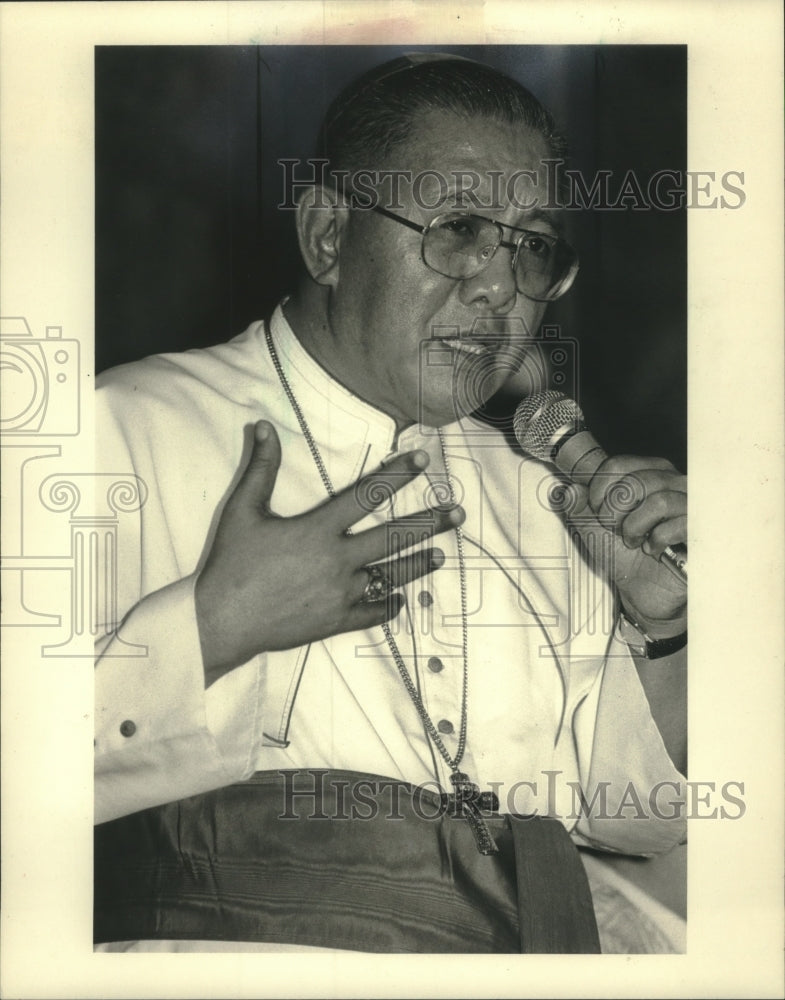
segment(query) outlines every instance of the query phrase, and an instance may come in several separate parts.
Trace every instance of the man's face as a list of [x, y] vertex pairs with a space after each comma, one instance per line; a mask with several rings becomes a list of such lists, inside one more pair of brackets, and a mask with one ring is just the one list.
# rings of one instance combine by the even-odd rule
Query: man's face
[[[511, 265], [512, 251], [501, 246], [482, 273], [460, 281], [430, 270], [421, 257], [422, 235], [373, 211], [353, 210], [341, 238], [338, 279], [330, 300], [330, 329], [342, 370], [334, 372], [349, 388], [393, 417], [401, 427], [417, 421], [434, 427], [449, 423], [488, 399], [521, 364], [527, 349], [526, 340], [538, 329], [546, 306], [518, 294]], [[545, 175], [541, 161], [549, 155], [544, 139], [533, 131], [481, 119], [431, 112], [422, 116], [394, 167], [417, 174], [433, 170], [447, 181], [447, 188], [430, 173], [418, 186], [401, 181], [397, 206], [382, 196], [378, 203], [423, 226], [439, 215], [458, 208], [508, 224], [556, 235], [552, 221], [539, 209], [521, 208], [538, 198], [541, 206], [546, 200]], [[455, 177], [458, 170], [480, 178], [472, 196], [467, 191], [473, 182]], [[530, 188], [520, 171], [536, 171], [540, 186]], [[507, 197], [508, 181], [518, 176], [513, 199]], [[515, 233], [505, 228], [503, 239], [513, 241]]]

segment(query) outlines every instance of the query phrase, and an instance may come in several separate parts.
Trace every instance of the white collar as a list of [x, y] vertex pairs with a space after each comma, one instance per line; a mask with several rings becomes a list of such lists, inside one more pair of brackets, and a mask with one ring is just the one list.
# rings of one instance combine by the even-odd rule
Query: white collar
[[307, 423], [315, 430], [329, 420], [331, 433], [342, 432], [355, 439], [361, 438], [388, 453], [392, 449], [396, 436], [396, 423], [390, 416], [356, 395], [330, 375], [303, 347], [283, 312], [282, 303], [275, 310], [270, 321], [271, 336], [285, 373], [299, 406], [307, 416]]

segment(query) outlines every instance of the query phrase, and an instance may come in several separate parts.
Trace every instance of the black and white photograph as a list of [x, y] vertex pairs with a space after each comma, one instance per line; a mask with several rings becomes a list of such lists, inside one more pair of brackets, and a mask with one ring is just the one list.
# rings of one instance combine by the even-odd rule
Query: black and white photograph
[[[433, 995], [647, 995], [655, 982], [661, 995], [718, 995], [719, 940], [740, 930], [753, 862], [777, 865], [778, 820], [762, 844], [761, 771], [781, 775], [781, 747], [760, 760], [761, 721], [782, 699], [779, 633], [746, 628], [780, 586], [772, 572], [759, 600], [744, 583], [743, 556], [772, 544], [730, 537], [715, 524], [746, 476], [765, 521], [775, 523], [770, 485], [753, 464], [782, 445], [733, 420], [739, 400], [765, 399], [776, 368], [754, 379], [730, 349], [757, 294], [761, 330], [777, 330], [774, 267], [761, 294], [746, 246], [765, 176], [749, 143], [721, 145], [700, 116], [709, 59], [697, 30], [656, 30], [668, 4], [646, 4], [654, 19], [606, 29], [525, 31], [523, 10], [459, 5], [448, 25], [446, 8], [429, 5], [426, 26], [406, 4], [166, 4], [172, 21], [125, 32], [95, 21], [62, 76], [81, 81], [76, 147], [75, 204], [88, 206], [63, 273], [83, 282], [41, 312], [3, 291], [3, 470], [13, 484], [4, 524], [4, 640], [39, 657], [37, 717], [65, 717], [78, 767], [50, 793], [81, 860], [69, 895], [83, 971], [47, 988], [46, 996], [97, 995], [160, 962], [141, 995], [347, 995], [417, 995], [417, 975]], [[760, 951], [758, 995], [777, 995], [776, 975], [763, 972], [783, 911], [767, 897], [747, 920], [751, 956]], [[52, 111], [49, 143], [27, 137], [14, 164], [44, 146], [50, 171], [63, 118]], [[761, 228], [758, 254], [776, 263], [777, 246]], [[3, 786], [22, 803], [27, 795], [15, 770]], [[68, 226], [52, 216], [54, 243], [64, 248]], [[114, 4], [72, 4], [77, 11], [116, 11]], [[724, 996], [748, 996], [724, 974]], [[732, 683], [744, 657], [745, 694]], [[687, 519], [688, 471], [696, 492]]]
[[[191, 346], [102, 370], [97, 380], [97, 468], [132, 472], [139, 512], [121, 519], [117, 548], [117, 616], [100, 651], [96, 675], [96, 940], [102, 947], [143, 947], [140, 938], [199, 950], [205, 939], [395, 952], [679, 952], [684, 951], [687, 598], [685, 436], [686, 288], [686, 50], [684, 46], [418, 48], [97, 48], [96, 52], [96, 367], [137, 352]], [[568, 128], [521, 82], [532, 77], [574, 122], [581, 160], [568, 160]], [[656, 431], [680, 462], [628, 455]], [[627, 433], [608, 458], [591, 434], [616, 421]], [[721, 196], [740, 206], [745, 195], [736, 176], [717, 181]], [[605, 419], [580, 418], [590, 384]], [[628, 328], [633, 302], [644, 320]]]

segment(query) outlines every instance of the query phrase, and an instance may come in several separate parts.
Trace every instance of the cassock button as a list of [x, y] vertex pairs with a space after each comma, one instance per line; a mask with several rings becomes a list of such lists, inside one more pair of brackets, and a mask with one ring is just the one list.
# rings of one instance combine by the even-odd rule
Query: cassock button
[[431, 672], [438, 673], [444, 669], [444, 665], [442, 661], [437, 657], [430, 657], [427, 664], [428, 668]]
[[419, 602], [422, 607], [430, 607], [433, 603], [433, 596], [428, 590], [424, 590], [419, 593], [418, 598]]
[[125, 737], [130, 737], [134, 735], [137, 728], [135, 723], [131, 720], [124, 720], [120, 726], [120, 733]]
[[437, 727], [438, 731], [443, 734], [448, 735], [452, 734], [454, 731], [454, 726], [449, 720], [443, 719], [438, 722]]

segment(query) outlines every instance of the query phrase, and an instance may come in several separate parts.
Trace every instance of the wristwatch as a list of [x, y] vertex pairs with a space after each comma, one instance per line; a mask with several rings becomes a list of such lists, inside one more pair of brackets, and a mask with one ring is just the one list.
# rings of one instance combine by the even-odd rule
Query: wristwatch
[[636, 623], [620, 610], [617, 628], [619, 637], [625, 642], [634, 655], [648, 659], [657, 659], [676, 653], [687, 645], [688, 634], [686, 630], [682, 633], [671, 637], [659, 639], [653, 639]]

